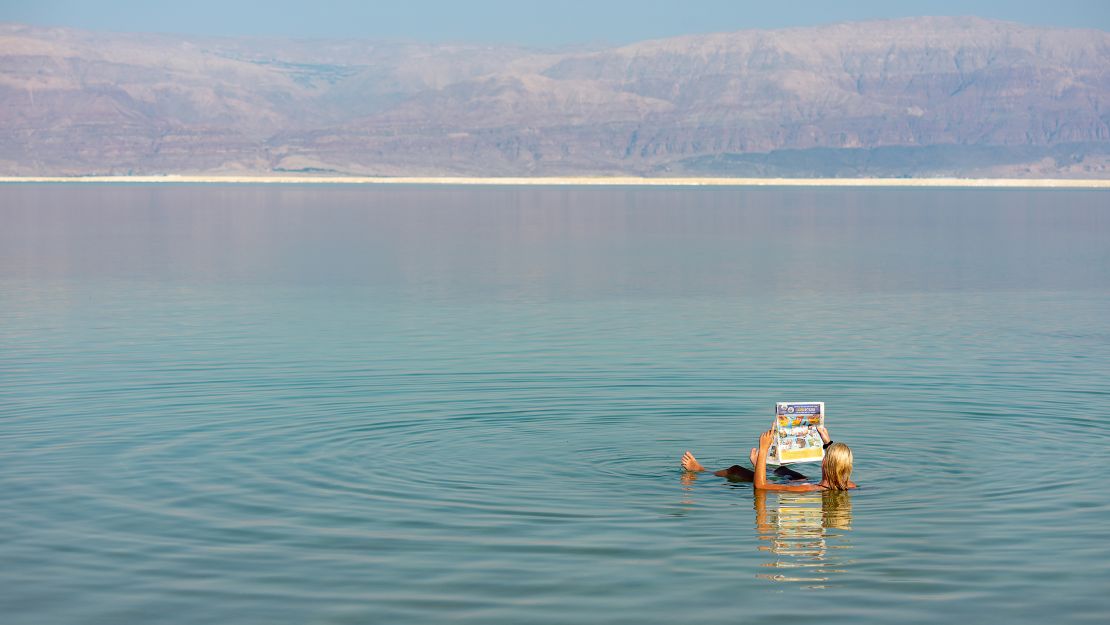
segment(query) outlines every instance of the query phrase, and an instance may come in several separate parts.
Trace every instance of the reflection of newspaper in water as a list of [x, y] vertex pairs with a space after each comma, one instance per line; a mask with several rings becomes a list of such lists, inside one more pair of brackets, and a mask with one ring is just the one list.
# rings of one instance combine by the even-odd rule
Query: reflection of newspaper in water
[[833, 574], [844, 572], [841, 550], [850, 548], [845, 533], [851, 529], [852, 518], [851, 495], [845, 491], [835, 491], [769, 494], [758, 489], [755, 493], [757, 528], [760, 539], [767, 543], [759, 548], [774, 555], [774, 560], [763, 565], [776, 571], [758, 574], [759, 578], [782, 582], [806, 583], [815, 588], [825, 587]]
[[824, 450], [820, 436], [816, 428], [824, 424], [826, 417], [823, 402], [777, 402], [776, 407], [776, 415], [774, 423], [775, 436], [768, 454], [768, 463], [780, 465], [802, 462], [818, 462], [824, 459]]

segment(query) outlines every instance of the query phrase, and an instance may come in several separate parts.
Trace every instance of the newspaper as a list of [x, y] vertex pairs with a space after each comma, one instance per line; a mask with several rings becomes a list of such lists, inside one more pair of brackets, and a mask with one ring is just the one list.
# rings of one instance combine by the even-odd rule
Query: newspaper
[[817, 431], [817, 426], [824, 426], [826, 418], [824, 402], [777, 402], [776, 407], [776, 414], [773, 426], [775, 435], [768, 453], [768, 465], [783, 465], [804, 462], [821, 462], [824, 457], [823, 443], [820, 435]]

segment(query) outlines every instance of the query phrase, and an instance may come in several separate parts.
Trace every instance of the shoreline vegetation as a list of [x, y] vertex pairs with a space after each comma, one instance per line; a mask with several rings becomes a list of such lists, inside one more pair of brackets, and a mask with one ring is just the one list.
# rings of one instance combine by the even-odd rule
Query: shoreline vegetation
[[202, 175], [154, 175], [120, 176], [0, 176], [0, 183], [143, 183], [212, 184], [295, 184], [436, 185], [535, 186], [724, 186], [859, 187], [949, 187], [972, 188], [1051, 188], [1110, 189], [1110, 179], [1025, 179], [1003, 178], [737, 178], [711, 177], [660, 177], [656, 178], [620, 176], [496, 177], [433, 177], [294, 176]]

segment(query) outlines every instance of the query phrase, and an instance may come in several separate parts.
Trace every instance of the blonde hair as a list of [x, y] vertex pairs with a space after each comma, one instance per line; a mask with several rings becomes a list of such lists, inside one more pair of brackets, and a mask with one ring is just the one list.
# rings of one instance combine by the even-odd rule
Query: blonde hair
[[825, 457], [822, 464], [822, 478], [829, 488], [835, 490], [847, 490], [852, 470], [853, 458], [852, 452], [847, 444], [836, 442], [829, 446], [825, 453]]

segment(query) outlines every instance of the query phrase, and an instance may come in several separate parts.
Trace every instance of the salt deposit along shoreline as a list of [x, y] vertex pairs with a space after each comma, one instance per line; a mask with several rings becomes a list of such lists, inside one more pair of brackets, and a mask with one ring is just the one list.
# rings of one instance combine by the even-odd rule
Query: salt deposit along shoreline
[[142, 183], [215, 184], [318, 184], [413, 185], [584, 186], [710, 186], [737, 187], [752, 186], [825, 187], [918, 187], [1110, 189], [1110, 179], [1004, 179], [982, 178], [716, 178], [694, 177], [650, 178], [621, 176], [617, 177], [402, 177], [310, 176], [229, 176], [207, 175], [147, 175], [143, 176], [48, 176], [0, 177], [0, 183]]

